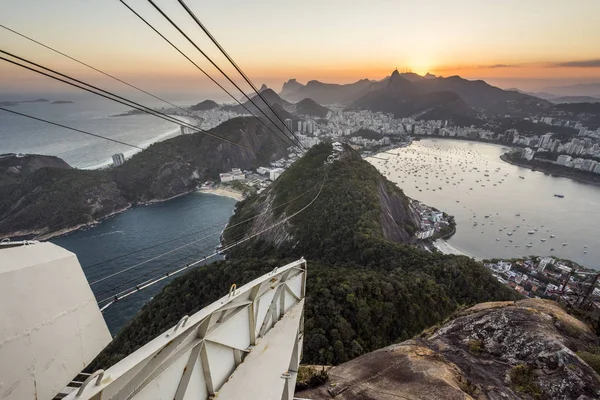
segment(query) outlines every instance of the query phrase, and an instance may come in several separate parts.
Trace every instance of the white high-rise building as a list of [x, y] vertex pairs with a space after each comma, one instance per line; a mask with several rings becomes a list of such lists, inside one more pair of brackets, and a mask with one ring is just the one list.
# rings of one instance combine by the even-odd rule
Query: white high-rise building
[[293, 131], [293, 124], [292, 120], [288, 118], [289, 119], [285, 119], [285, 121], [284, 121], [287, 128], [291, 131]]
[[275, 168], [270, 170], [270, 179], [271, 181], [275, 181], [284, 171], [284, 169], [280, 168]]
[[115, 166], [119, 166], [123, 164], [125, 160], [123, 153], [117, 153], [112, 156], [113, 164]]
[[297, 126], [297, 132], [301, 132], [302, 130], [302, 121], [298, 121]]

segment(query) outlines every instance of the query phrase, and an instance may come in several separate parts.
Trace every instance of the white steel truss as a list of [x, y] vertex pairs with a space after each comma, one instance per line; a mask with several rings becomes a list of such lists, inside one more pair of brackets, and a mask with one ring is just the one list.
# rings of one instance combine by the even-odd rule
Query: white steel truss
[[172, 399], [176, 400], [231, 399], [292, 400], [298, 368], [302, 352], [303, 330], [303, 312], [306, 278], [306, 260], [300, 259], [270, 272], [239, 288], [232, 286], [228, 295], [190, 316], [184, 316], [178, 324], [105, 371], [97, 371], [88, 378], [77, 392], [71, 393], [66, 399], [121, 400]]

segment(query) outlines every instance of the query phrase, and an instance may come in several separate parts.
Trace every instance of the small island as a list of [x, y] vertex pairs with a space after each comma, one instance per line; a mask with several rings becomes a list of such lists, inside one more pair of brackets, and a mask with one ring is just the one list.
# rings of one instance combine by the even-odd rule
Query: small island
[[40, 99], [32, 100], [22, 101], [19, 103], [47, 103], [50, 101], [47, 99], [41, 98]]
[[73, 101], [69, 101], [57, 100], [58, 101], [54, 101], [50, 104], [74, 104], [74, 102]]
[[9, 107], [18, 106], [19, 104], [36, 103], [46, 103], [50, 101], [46, 99], [37, 99], [35, 100], [14, 101], [11, 100], [7, 101], [0, 101], [0, 106], [5, 107]]
[[116, 117], [129, 116], [146, 114], [146, 112], [135, 109], [121, 113], [121, 114], [112, 115], [111, 117]]

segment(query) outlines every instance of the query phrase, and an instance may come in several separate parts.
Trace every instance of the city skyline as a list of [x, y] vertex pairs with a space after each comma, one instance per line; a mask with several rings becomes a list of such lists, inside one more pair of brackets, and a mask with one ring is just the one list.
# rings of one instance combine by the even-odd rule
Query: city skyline
[[[423, 75], [428, 72], [443, 76], [459, 75], [468, 79], [483, 79], [502, 88], [516, 87], [526, 90], [538, 90], [551, 85], [600, 82], [600, 53], [595, 39], [600, 37], [600, 28], [594, 17], [600, 14], [600, 2], [583, 0], [569, 2], [533, 0], [525, 3], [514, 0], [493, 3], [465, 0], [454, 2], [379, 1], [350, 3], [338, 1], [281, 4], [272, 0], [261, 0], [252, 4], [229, 1], [212, 1], [189, 5], [215, 36], [257, 84], [265, 83], [279, 92], [282, 83], [291, 78], [304, 82], [313, 79], [334, 83], [349, 83], [363, 78], [382, 79], [396, 67]], [[158, 92], [218, 91], [193, 67], [117, 1], [86, 1], [66, 0], [56, 3], [27, 0], [7, 0], [3, 6], [5, 18], [0, 23], [108, 72]], [[5, 50], [86, 79], [113, 87], [113, 83], [73, 62], [29, 42], [1, 28], [0, 39]], [[0, 66], [0, 89], [5, 92], [64, 91], [64, 86], [2, 62]], [[141, 0], [129, 0], [129, 4], [171, 39], [213, 76], [220, 76], [148, 3]], [[156, 1], [219, 65], [225, 65], [225, 60], [174, 0]]]

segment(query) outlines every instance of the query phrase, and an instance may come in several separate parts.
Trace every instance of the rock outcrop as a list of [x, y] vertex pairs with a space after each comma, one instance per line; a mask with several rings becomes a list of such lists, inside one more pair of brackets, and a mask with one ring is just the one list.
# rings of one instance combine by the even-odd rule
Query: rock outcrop
[[350, 400], [359, 399], [528, 399], [600, 399], [600, 377], [595, 370], [578, 356], [578, 352], [596, 352], [600, 341], [587, 325], [570, 315], [556, 303], [548, 300], [527, 299], [514, 302], [499, 302], [483, 303], [461, 312], [452, 320], [440, 328], [424, 334], [418, 338], [372, 352], [329, 370], [329, 380], [322, 386], [298, 393], [301, 398]]

